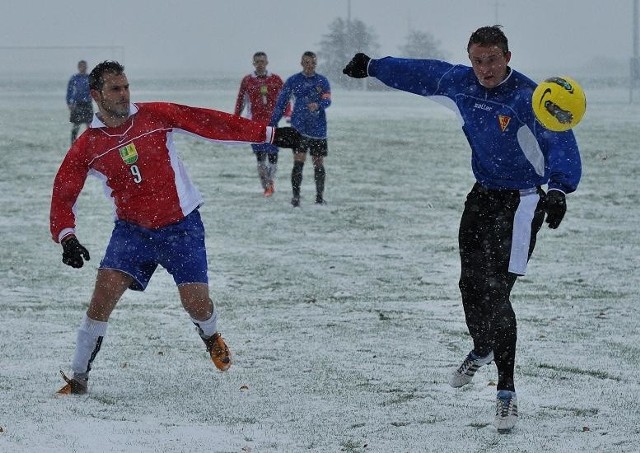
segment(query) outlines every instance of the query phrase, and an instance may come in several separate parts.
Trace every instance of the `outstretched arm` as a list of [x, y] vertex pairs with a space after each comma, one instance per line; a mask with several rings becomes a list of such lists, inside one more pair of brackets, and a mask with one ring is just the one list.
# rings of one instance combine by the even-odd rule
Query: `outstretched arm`
[[352, 59], [345, 67], [343, 70], [343, 73], [348, 76], [354, 78], [364, 78], [368, 77], [368, 66], [371, 59], [369, 56], [363, 53], [357, 53]]
[[[295, 140], [296, 131], [292, 128], [279, 128], [266, 125], [262, 122], [236, 116], [226, 112], [198, 107], [194, 107], [170, 103], [149, 103], [157, 114], [164, 116], [169, 124], [176, 129], [180, 129], [210, 140], [222, 142], [255, 143], [272, 143], [282, 147], [291, 147], [298, 144]], [[292, 130], [287, 133], [283, 130]]]
[[409, 92], [423, 96], [431, 96], [437, 94], [442, 94], [441, 82], [449, 72], [456, 66], [444, 61], [429, 59], [414, 59], [387, 57], [380, 59], [372, 59], [365, 54], [358, 52], [343, 69], [343, 73], [354, 78], [375, 77], [386, 85], [395, 89]]

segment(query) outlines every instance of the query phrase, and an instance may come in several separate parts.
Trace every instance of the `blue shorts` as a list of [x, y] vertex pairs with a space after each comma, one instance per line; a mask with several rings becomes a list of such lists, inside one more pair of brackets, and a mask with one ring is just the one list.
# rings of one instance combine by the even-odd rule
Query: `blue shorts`
[[116, 220], [114, 229], [103, 259], [100, 264], [100, 269], [116, 269], [133, 277], [134, 281], [130, 286], [131, 290], [143, 291], [147, 286], [150, 279], [159, 264], [163, 267], [172, 275], [176, 285], [187, 283], [208, 283], [207, 267], [207, 258], [205, 246], [205, 233], [203, 224], [198, 210], [194, 210], [179, 222], [157, 229], [148, 229], [120, 220]]
[[254, 153], [262, 152], [270, 154], [277, 153], [279, 152], [279, 148], [272, 144], [268, 143], [264, 143], [260, 144], [252, 144], [251, 146], [252, 148]]

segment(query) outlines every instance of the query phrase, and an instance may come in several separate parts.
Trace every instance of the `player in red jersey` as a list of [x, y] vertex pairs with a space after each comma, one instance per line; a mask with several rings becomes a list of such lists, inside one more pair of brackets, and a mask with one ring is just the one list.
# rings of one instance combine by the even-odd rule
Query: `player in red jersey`
[[[277, 75], [267, 71], [268, 59], [266, 53], [260, 51], [253, 55], [254, 72], [243, 77], [240, 86], [235, 105], [234, 114], [240, 116], [246, 106], [246, 117], [267, 124], [270, 120], [278, 96], [284, 81]], [[258, 173], [265, 197], [270, 197], [275, 190], [274, 180], [277, 170], [278, 154], [279, 148], [269, 143], [251, 145], [256, 157]], [[284, 115], [290, 117], [291, 110], [289, 105]]]
[[204, 229], [198, 210], [203, 198], [191, 181], [176, 151], [173, 138], [175, 132], [188, 132], [210, 140], [230, 142], [269, 143], [283, 147], [296, 147], [300, 136], [294, 128], [271, 128], [262, 123], [218, 111], [162, 102], [130, 103], [129, 84], [122, 65], [113, 61], [105, 61], [94, 68], [89, 77], [91, 96], [99, 108], [88, 130], [71, 145], [55, 177], [51, 202], [50, 227], [53, 240], [61, 243], [63, 250], [62, 262], [77, 269], [90, 259], [88, 251], [75, 236], [75, 206], [88, 174], [100, 178], [115, 208], [115, 224], [110, 241], [97, 273], [95, 287], [89, 306], [78, 330], [75, 352], [72, 363], [73, 377], [63, 376], [67, 383], [58, 393], [65, 394], [86, 394], [89, 373], [93, 361], [101, 346], [111, 312], [127, 289], [143, 291], [158, 265], [165, 267], [176, 283], [182, 304], [195, 325], [216, 367], [224, 372], [231, 364], [230, 352], [217, 329], [217, 312], [209, 295]]

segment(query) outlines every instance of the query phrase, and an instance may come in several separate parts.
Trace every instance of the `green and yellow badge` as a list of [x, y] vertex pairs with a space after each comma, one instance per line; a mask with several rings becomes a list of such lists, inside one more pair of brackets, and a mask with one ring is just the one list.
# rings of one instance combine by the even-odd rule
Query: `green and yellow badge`
[[120, 156], [126, 164], [131, 165], [135, 163], [138, 159], [138, 154], [134, 144], [130, 142], [130, 144], [126, 146], [119, 149]]

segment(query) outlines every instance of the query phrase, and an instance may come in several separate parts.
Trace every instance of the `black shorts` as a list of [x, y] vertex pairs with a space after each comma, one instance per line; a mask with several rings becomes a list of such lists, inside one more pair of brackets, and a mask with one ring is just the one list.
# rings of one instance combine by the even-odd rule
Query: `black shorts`
[[328, 155], [328, 150], [327, 139], [318, 139], [306, 137], [303, 136], [300, 141], [299, 146], [292, 151], [295, 153], [302, 153], [308, 151], [311, 156], [321, 156], [323, 157]]
[[70, 117], [69, 122], [75, 124], [80, 124], [91, 123], [93, 116], [93, 108], [92, 103], [76, 103], [75, 108], [70, 111]]

